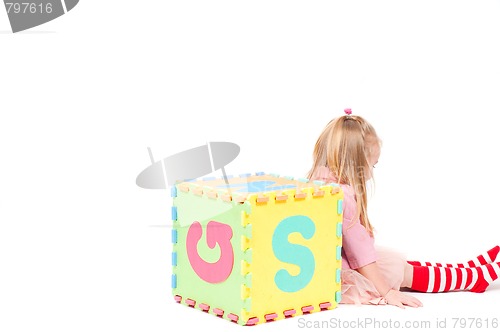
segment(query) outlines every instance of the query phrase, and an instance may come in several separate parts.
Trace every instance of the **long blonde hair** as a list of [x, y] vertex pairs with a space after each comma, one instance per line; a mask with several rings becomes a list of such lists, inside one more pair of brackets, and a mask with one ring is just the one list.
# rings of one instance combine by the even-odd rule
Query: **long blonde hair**
[[361, 224], [366, 228], [370, 235], [373, 235], [373, 228], [369, 220], [367, 212], [367, 192], [366, 183], [368, 180], [366, 176], [366, 171], [371, 172], [369, 168], [368, 158], [372, 152], [370, 148], [375, 144], [380, 144], [380, 141], [373, 126], [360, 116], [350, 115], [346, 115], [334, 119], [329, 122], [320, 135], [315, 145], [313, 155], [313, 165], [307, 176], [311, 179], [320, 167], [326, 166], [335, 177], [340, 184], [345, 184], [349, 185], [353, 188], [357, 204], [357, 212], [356, 219], [359, 217]]

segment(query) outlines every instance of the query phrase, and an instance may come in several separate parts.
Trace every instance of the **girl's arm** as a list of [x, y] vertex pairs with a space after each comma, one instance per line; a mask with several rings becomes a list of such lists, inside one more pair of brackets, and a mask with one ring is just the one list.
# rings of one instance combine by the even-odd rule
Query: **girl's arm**
[[369, 234], [365, 227], [361, 225], [359, 217], [356, 217], [356, 202], [354, 192], [350, 186], [341, 185], [344, 192], [342, 234], [342, 252], [348, 263], [348, 267], [357, 271], [372, 282], [381, 296], [385, 298], [389, 304], [404, 308], [404, 305], [415, 307], [422, 305], [420, 301], [413, 297], [392, 289], [381, 273], [376, 262], [377, 258], [373, 237]]
[[419, 307], [423, 304], [417, 299], [415, 297], [404, 294], [398, 290], [392, 289], [387, 282], [381, 273], [376, 262], [374, 262], [357, 269], [357, 271], [371, 281], [374, 285], [379, 293], [387, 300], [388, 304], [394, 305], [402, 308], [406, 305], [412, 307]]
[[378, 263], [374, 262], [357, 269], [357, 271], [371, 281], [374, 285], [379, 293], [383, 296], [389, 292], [391, 288], [385, 279], [380, 272], [377, 264]]

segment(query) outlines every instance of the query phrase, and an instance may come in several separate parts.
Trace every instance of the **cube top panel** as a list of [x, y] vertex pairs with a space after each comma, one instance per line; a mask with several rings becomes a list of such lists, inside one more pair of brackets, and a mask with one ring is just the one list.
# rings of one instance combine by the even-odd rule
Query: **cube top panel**
[[338, 191], [338, 185], [333, 183], [326, 184], [322, 181], [309, 181], [308, 179], [296, 178], [274, 174], [255, 173], [255, 175], [249, 174], [244, 174], [237, 177], [228, 177], [228, 183], [222, 178], [206, 178], [177, 184], [177, 188], [182, 191], [191, 191], [198, 195], [206, 195], [212, 198], [220, 198], [227, 201], [245, 202], [252, 195], [261, 196], [266, 193], [272, 192], [276, 194], [276, 199], [280, 199], [280, 194], [293, 192], [295, 196], [306, 195], [302, 191], [305, 189], [311, 190], [312, 187], [315, 193], [321, 194], [322, 188], [326, 185], [334, 187], [332, 191]]

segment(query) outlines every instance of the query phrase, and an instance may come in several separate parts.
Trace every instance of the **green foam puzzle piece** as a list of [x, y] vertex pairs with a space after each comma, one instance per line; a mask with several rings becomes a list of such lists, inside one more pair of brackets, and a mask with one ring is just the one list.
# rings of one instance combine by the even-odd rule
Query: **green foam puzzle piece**
[[[193, 299], [198, 303], [204, 303], [209, 304], [211, 308], [220, 308], [226, 313], [240, 314], [242, 308], [248, 307], [248, 301], [246, 305], [241, 297], [242, 276], [241, 271], [241, 261], [252, 254], [249, 250], [246, 254], [241, 251], [241, 237], [244, 233], [242, 225], [242, 212], [248, 209], [246, 205], [233, 202], [228, 202], [203, 196], [195, 195], [188, 192], [178, 191], [173, 203], [179, 212], [177, 216], [177, 222], [175, 226], [177, 231], [177, 246], [185, 246], [177, 249], [176, 284], [175, 295]], [[206, 226], [211, 220], [230, 225], [233, 233], [231, 240], [234, 257], [233, 270], [227, 279], [219, 283], [210, 283], [203, 280], [198, 276], [192, 267], [186, 252], [186, 239], [189, 228], [193, 222], [199, 222], [203, 229], [203, 235], [197, 245], [197, 251], [202, 259], [210, 263], [216, 262], [220, 257], [220, 250], [217, 244], [212, 250], [208, 246], [206, 240]]]

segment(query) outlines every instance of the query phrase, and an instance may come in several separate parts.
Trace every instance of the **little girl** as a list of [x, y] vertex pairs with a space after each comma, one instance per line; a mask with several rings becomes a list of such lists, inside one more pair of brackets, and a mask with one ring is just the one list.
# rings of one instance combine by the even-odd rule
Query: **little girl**
[[480, 293], [485, 291], [489, 284], [500, 276], [500, 263], [495, 261], [500, 249], [499, 245], [463, 264], [446, 264], [408, 261], [400, 254], [374, 245], [373, 227], [367, 215], [367, 191], [366, 184], [372, 177], [372, 171], [378, 160], [381, 150], [381, 144], [374, 128], [360, 116], [351, 115], [351, 109], [346, 109], [344, 115], [329, 122], [315, 144], [313, 156], [314, 162], [308, 176], [311, 180], [320, 180], [330, 183], [338, 183], [344, 191], [343, 212], [342, 281], [342, 303], [369, 304], [389, 304], [404, 308], [404, 306], [418, 307], [423, 305], [417, 298], [400, 291], [402, 287], [421, 292], [442, 292], [464, 290]]

